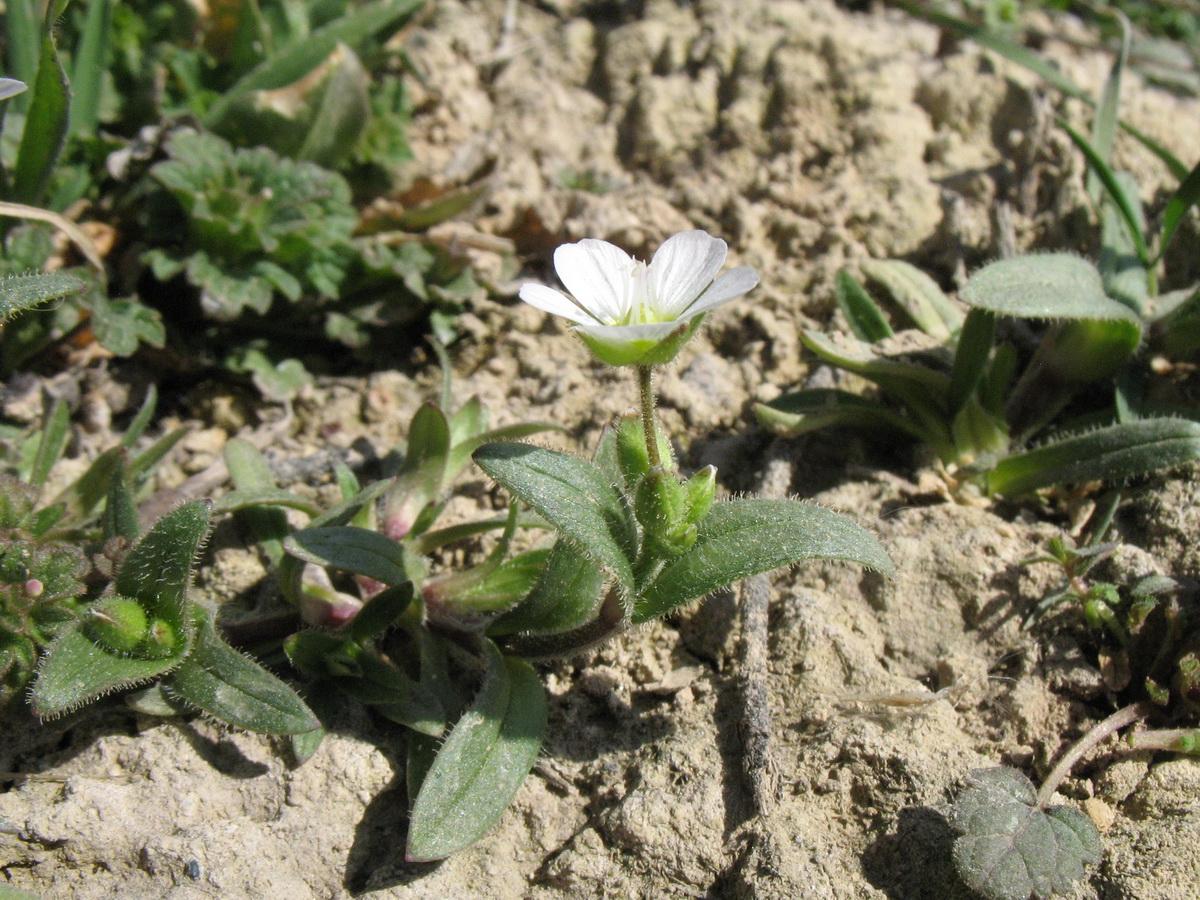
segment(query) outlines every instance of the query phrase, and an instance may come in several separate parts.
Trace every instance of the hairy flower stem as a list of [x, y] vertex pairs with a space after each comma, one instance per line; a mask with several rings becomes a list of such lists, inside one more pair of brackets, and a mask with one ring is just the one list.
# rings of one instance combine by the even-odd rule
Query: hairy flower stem
[[649, 460], [651, 467], [658, 467], [662, 465], [658, 444], [654, 415], [656, 406], [656, 400], [654, 387], [653, 368], [649, 366], [637, 366], [642, 420]]
[[1066, 778], [1072, 768], [1089, 752], [1102, 741], [1122, 728], [1148, 716], [1159, 707], [1148, 701], [1141, 701], [1123, 707], [1093, 727], [1067, 751], [1047, 776], [1038, 792], [1037, 799], [1039, 807], [1046, 806], [1062, 781]]

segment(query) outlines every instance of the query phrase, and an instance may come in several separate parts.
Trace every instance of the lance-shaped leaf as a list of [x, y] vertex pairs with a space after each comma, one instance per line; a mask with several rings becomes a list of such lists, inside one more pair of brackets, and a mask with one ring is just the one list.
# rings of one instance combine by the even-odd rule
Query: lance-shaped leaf
[[199, 547], [208, 531], [210, 500], [197, 500], [183, 504], [159, 520], [130, 550], [121, 564], [113, 584], [116, 594], [136, 600], [149, 615], [163, 618], [183, 631], [190, 631], [191, 626], [186, 595]]
[[12, 174], [12, 196], [8, 198], [19, 203], [37, 204], [47, 186], [66, 139], [69, 123], [70, 89], [56, 47], [52, 30], [48, 30], [42, 35], [37, 74], [30, 91], [25, 122]]
[[658, 617], [674, 608], [748, 576], [809, 559], [827, 559], [853, 562], [888, 573], [893, 570], [892, 563], [874, 536], [844, 516], [818, 506], [790, 500], [746, 499], [716, 504], [700, 524], [696, 542], [687, 552], [669, 562], [636, 602], [632, 618], [634, 625]]
[[1200, 458], [1200, 421], [1172, 418], [1153, 418], [1118, 424], [1059, 440], [1041, 447], [1002, 459], [988, 475], [988, 486], [993, 493], [1011, 496], [1055, 484], [1097, 480], [1119, 482]]
[[962, 326], [964, 314], [945, 294], [931, 277], [913, 265], [899, 260], [867, 260], [862, 263], [863, 274], [870, 280], [884, 287], [896, 303], [919, 328], [931, 336], [943, 340], [949, 340]]
[[638, 551], [636, 526], [623, 498], [594, 464], [563, 453], [516, 443], [491, 443], [479, 448], [473, 457], [483, 471], [536, 511], [612, 573], [628, 588], [633, 584], [632, 562]]
[[195, 617], [196, 632], [191, 651], [181, 665], [168, 676], [167, 686], [171, 692], [223, 722], [252, 731], [275, 734], [301, 734], [320, 728], [320, 722], [290, 687], [251, 659], [231, 647], [216, 633], [210, 612], [199, 608]]
[[1100, 861], [1103, 849], [1099, 833], [1089, 818], [1074, 808], [1061, 806], [1039, 809], [1033, 784], [1021, 773], [1006, 767], [973, 770], [968, 780], [968, 787], [956, 800], [948, 819], [952, 827], [963, 835], [955, 841], [953, 855], [959, 874], [972, 889], [993, 900], [1028, 900], [1031, 896], [1043, 900], [1055, 894], [1071, 892], [1090, 866]]
[[368, 577], [385, 584], [394, 586], [413, 580], [413, 561], [401, 544], [377, 532], [353, 526], [330, 526], [304, 529], [289, 537], [284, 544], [287, 552], [304, 561]]
[[860, 340], [871, 343], [890, 337], [894, 333], [885, 315], [866, 290], [855, 278], [843, 269], [838, 274], [835, 281], [835, 297], [839, 307], [845, 316], [853, 334]]
[[930, 436], [908, 419], [874, 401], [849, 392], [831, 388], [812, 388], [785, 394], [767, 403], [754, 404], [753, 411], [759, 422], [779, 434], [792, 437], [825, 427], [846, 426], [863, 429], [889, 429], [901, 431], [918, 440], [929, 440]]
[[443, 858], [476, 842], [486, 834], [504, 812], [536, 760], [548, 718], [545, 694], [536, 673], [526, 662], [503, 658], [493, 644], [485, 642], [487, 669], [479, 694], [451, 731], [423, 781], [412, 810], [408, 836], [407, 857], [411, 862]]

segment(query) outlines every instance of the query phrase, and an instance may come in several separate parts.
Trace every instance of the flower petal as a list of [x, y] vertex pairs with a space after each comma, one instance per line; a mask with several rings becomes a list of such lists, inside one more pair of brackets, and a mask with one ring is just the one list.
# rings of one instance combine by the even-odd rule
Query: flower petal
[[723, 274], [687, 309], [682, 317], [689, 318], [700, 313], [706, 312], [736, 299], [755, 287], [759, 282], [759, 275], [753, 268], [742, 266]]
[[665, 241], [656, 252], [650, 265], [650, 275], [656, 310], [663, 318], [673, 319], [685, 311], [712, 281], [723, 264], [727, 253], [727, 244], [722, 240], [711, 236], [700, 229], [675, 235]]
[[581, 307], [600, 321], [612, 323], [622, 320], [629, 304], [631, 277], [634, 261], [629, 255], [611, 243], [596, 239], [585, 239], [578, 242], [561, 245], [554, 252], [554, 265], [559, 278]]
[[526, 283], [520, 289], [519, 296], [521, 300], [542, 311], [566, 318], [576, 323], [588, 325], [596, 324], [596, 320], [585, 312], [572, 300], [560, 292], [540, 284]]

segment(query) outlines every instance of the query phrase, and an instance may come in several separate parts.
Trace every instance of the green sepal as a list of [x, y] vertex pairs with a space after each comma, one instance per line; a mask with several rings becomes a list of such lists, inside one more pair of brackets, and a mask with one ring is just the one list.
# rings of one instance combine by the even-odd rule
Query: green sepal
[[320, 727], [319, 720], [291, 688], [256, 662], [228, 645], [216, 632], [210, 612], [198, 607], [194, 616], [195, 638], [190, 652], [179, 667], [167, 677], [165, 685], [169, 691], [222, 722], [252, 731], [273, 734], [303, 734]]
[[1200, 422], [1184, 419], [1155, 418], [1117, 424], [1068, 438], [1002, 459], [988, 475], [988, 487], [995, 494], [1012, 496], [1055, 484], [1095, 480], [1123, 482], [1134, 477], [1165, 469], [1200, 458]]
[[654, 619], [683, 604], [753, 574], [811, 559], [833, 559], [857, 563], [889, 574], [894, 569], [890, 559], [872, 534], [843, 516], [818, 506], [790, 500], [745, 499], [715, 504], [699, 526], [696, 541], [688, 551], [669, 562], [635, 602], [631, 623], [638, 624]]
[[575, 329], [596, 357], [607, 365], [618, 366], [634, 365], [640, 367], [664, 365], [672, 361], [682, 348], [694, 335], [707, 315], [702, 314], [681, 323], [664, 338], [647, 340], [612, 339], [606, 336], [602, 327], [593, 332]]
[[490, 830], [511, 802], [537, 758], [547, 721], [547, 701], [537, 674], [525, 661], [503, 658], [493, 644], [485, 641], [486, 669], [483, 684], [474, 701], [452, 729], [423, 780], [410, 817], [406, 857], [411, 862], [441, 859], [476, 842]]
[[632, 560], [637, 557], [638, 541], [636, 525], [622, 495], [594, 464], [563, 453], [516, 443], [492, 443], [479, 448], [473, 458], [483, 471], [540, 514], [558, 530], [591, 555], [629, 588], [633, 583]]

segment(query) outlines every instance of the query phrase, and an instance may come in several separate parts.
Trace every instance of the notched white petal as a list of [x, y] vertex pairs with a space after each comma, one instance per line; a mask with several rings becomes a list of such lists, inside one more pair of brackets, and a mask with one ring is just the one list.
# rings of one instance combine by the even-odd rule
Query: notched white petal
[[536, 283], [526, 283], [520, 288], [519, 296], [521, 300], [547, 313], [563, 317], [580, 324], [596, 324], [596, 320], [561, 292]]
[[730, 302], [738, 298], [755, 287], [759, 281], [759, 276], [753, 268], [743, 266], [734, 269], [720, 276], [686, 311], [686, 317], [690, 318], [696, 314], [703, 313]]
[[727, 252], [726, 242], [699, 230], [676, 234], [665, 241], [654, 256], [650, 266], [653, 291], [657, 298], [656, 307], [661, 315], [672, 318], [683, 312], [710, 283], [723, 265]]
[[631, 257], [613, 244], [598, 239], [585, 239], [578, 242], [559, 246], [554, 252], [554, 265], [560, 280], [581, 306], [601, 321], [614, 322], [621, 319], [628, 303], [630, 275], [634, 263]]

